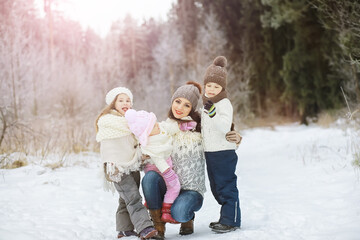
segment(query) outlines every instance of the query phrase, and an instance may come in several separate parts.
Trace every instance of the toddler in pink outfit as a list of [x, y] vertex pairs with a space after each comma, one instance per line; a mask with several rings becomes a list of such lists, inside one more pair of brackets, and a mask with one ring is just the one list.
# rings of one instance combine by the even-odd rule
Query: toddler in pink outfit
[[180, 183], [177, 175], [172, 168], [172, 161], [170, 156], [172, 151], [172, 135], [179, 131], [180, 131], [179, 126], [173, 122], [157, 122], [155, 114], [151, 112], [150, 113], [142, 110], [138, 111], [131, 109], [125, 112], [125, 117], [128, 123], [130, 131], [136, 136], [139, 142], [142, 153], [151, 157], [145, 167], [145, 173], [148, 171], [156, 171], [162, 176], [166, 184], [167, 190], [164, 199], [162, 209], [162, 216], [161, 218], [163, 222], [177, 223], [171, 216], [171, 207], [176, 198], [179, 194], [180, 190]]

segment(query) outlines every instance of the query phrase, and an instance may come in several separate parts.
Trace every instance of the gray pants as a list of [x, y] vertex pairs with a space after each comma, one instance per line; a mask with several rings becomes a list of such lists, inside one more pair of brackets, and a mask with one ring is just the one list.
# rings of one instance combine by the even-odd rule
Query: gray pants
[[125, 231], [134, 230], [134, 226], [138, 233], [147, 227], [154, 225], [151, 221], [147, 210], [142, 203], [142, 198], [139, 192], [140, 176], [140, 172], [134, 172], [127, 175], [123, 175], [120, 182], [114, 182], [114, 185], [117, 190], [119, 194], [119, 205], [116, 214], [116, 231]]

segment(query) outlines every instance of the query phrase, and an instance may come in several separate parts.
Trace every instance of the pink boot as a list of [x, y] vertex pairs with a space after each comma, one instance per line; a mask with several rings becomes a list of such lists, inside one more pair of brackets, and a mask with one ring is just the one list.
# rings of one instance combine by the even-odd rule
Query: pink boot
[[172, 224], [177, 224], [180, 222], [178, 222], [172, 218], [171, 213], [171, 208], [172, 204], [168, 203], [163, 203], [162, 208], [162, 214], [161, 219], [163, 222], [174, 223]]

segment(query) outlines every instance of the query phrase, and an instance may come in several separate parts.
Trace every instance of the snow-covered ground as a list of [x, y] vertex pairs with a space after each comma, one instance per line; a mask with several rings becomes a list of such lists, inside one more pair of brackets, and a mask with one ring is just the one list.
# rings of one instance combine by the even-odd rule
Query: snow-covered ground
[[[360, 240], [360, 187], [359, 174], [351, 165], [351, 156], [349, 138], [342, 130], [335, 128], [324, 129], [316, 126], [309, 127], [292, 125], [272, 129], [260, 128], [244, 131], [242, 144], [238, 150], [239, 161], [237, 170], [242, 214], [242, 228], [232, 233], [222, 234], [212, 233], [208, 227], [209, 222], [219, 219], [219, 208], [212, 195], [207, 181], [208, 189], [202, 209], [195, 215], [195, 233], [189, 236], [178, 236], [179, 225], [167, 225], [166, 239], [185, 239], [268, 240], [318, 240]], [[98, 176], [99, 155], [89, 153], [68, 158], [65, 167], [54, 170], [35, 164], [12, 170], [0, 170], [0, 240], [58, 240], [101, 240], [116, 239], [115, 224], [115, 213], [117, 206], [117, 195], [102, 191], [102, 183]], [[137, 239], [135, 236], [126, 239]]]

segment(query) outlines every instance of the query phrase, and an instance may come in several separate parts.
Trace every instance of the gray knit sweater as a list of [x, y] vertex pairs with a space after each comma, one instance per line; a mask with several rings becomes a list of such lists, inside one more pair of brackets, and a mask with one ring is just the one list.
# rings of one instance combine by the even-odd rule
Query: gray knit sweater
[[181, 189], [186, 190], [193, 190], [198, 192], [202, 195], [206, 192], [205, 181], [205, 158], [203, 149], [202, 138], [201, 134], [197, 132], [189, 131], [181, 131], [174, 135], [173, 140], [173, 151], [171, 155], [172, 156], [173, 166], [174, 171], [177, 173], [181, 185]]

